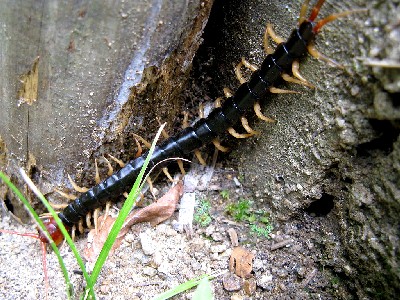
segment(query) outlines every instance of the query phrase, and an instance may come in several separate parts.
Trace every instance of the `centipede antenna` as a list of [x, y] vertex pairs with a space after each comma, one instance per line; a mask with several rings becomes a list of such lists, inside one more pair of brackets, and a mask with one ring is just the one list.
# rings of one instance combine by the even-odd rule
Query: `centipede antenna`
[[0, 229], [0, 232], [8, 234], [23, 236], [31, 237], [32, 238], [39, 239], [39, 234], [35, 233], [22, 233], [14, 231]]
[[[312, 11], [311, 12], [308, 20], [311, 22], [313, 22], [318, 15], [320, 10], [320, 9], [324, 3], [326, 1], [324, 0], [319, 0], [312, 9]], [[307, 4], [308, 6], [308, 3]]]
[[347, 16], [354, 13], [364, 12], [369, 11], [366, 9], [357, 9], [359, 10], [355, 10], [345, 11], [343, 12], [330, 15], [323, 19], [317, 22], [317, 23], [313, 29], [314, 34], [315, 33], [318, 33], [324, 25], [337, 19], [343, 17]]

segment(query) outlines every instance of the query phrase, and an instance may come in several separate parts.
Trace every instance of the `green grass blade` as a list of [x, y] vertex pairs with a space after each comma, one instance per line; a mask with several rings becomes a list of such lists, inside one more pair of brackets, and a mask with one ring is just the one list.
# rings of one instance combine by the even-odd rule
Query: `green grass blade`
[[[21, 201], [27, 209], [36, 222], [43, 231], [43, 232], [47, 232], [47, 236], [50, 236], [45, 226], [40, 218], [27, 200], [19, 190], [9, 179], [5, 174], [0, 171], [0, 177], [3, 181], [14, 193]], [[73, 288], [72, 284], [69, 278], [65, 265], [63, 261], [60, 253], [53, 240], [49, 239], [52, 248], [58, 259], [67, 287], [67, 291], [66, 291], [68, 299], [71, 299], [73, 292], [72, 293]]]
[[[203, 279], [211, 280], [222, 274], [227, 273], [224, 271], [213, 275], [203, 275], [185, 282], [175, 287], [152, 298], [152, 300], [165, 300], [170, 298], [178, 294], [188, 290], [198, 285], [202, 282]], [[205, 298], [203, 299], [207, 299], [209, 298]]]
[[[71, 237], [62, 222], [58, 215], [51, 206], [43, 195], [34, 184], [24, 171], [23, 169], [20, 169], [20, 172], [25, 181], [31, 189], [41, 201], [56, 221], [58, 227], [61, 231], [65, 239], [72, 251], [82, 271], [88, 286], [91, 286], [90, 277], [87, 272], [83, 261]], [[91, 288], [90, 294], [92, 297], [92, 299], [95, 299], [95, 295], [93, 290]], [[55, 246], [55, 253], [59, 252], [57, 246]], [[68, 283], [67, 286], [68, 288]]]
[[101, 251], [93, 269], [91, 276], [91, 281], [93, 285], [96, 281], [110, 251], [122, 227], [124, 222], [135, 202], [140, 192], [143, 185], [143, 180], [144, 174], [149, 162], [155, 147], [155, 145], [165, 125], [164, 123], [158, 131], [147, 156], [142, 168], [130, 192], [128, 197], [125, 202], [114, 224]]
[[212, 288], [210, 282], [207, 277], [203, 277], [205, 278], [201, 279], [196, 290], [193, 295], [192, 300], [213, 300], [214, 298], [212, 291]]

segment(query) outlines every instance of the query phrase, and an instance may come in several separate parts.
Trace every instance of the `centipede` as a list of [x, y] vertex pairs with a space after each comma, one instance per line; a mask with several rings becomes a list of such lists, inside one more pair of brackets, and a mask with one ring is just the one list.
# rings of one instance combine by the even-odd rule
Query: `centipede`
[[[267, 55], [258, 69], [254, 69], [248, 81], [243, 81], [236, 91], [220, 105], [213, 109], [209, 115], [200, 119], [193, 125], [185, 128], [176, 134], [168, 138], [155, 148], [146, 170], [147, 174], [154, 166], [161, 167], [168, 163], [168, 159], [178, 157], [185, 157], [196, 151], [203, 146], [212, 143], [220, 150], [224, 150], [218, 139], [228, 132], [232, 134], [234, 126], [241, 122], [246, 129], [244, 116], [254, 109], [255, 113], [259, 118], [267, 120], [260, 112], [260, 102], [270, 101], [272, 93], [276, 92], [274, 85], [282, 79], [287, 81], [300, 83], [311, 86], [298, 72], [299, 61], [309, 53], [313, 57], [338, 67], [339, 64], [323, 55], [315, 49], [314, 42], [321, 29], [328, 23], [357, 11], [346, 11], [337, 13], [316, 21], [322, 6], [326, 0], [318, 0], [311, 9], [308, 17], [306, 16], [309, 9], [309, 0], [305, 0], [301, 7], [298, 25], [291, 33], [287, 40], [275, 39], [279, 43], [274, 51], [267, 50]], [[148, 151], [130, 161], [123, 167], [101, 182], [80, 195], [57, 215], [69, 230], [90, 212], [105, 205], [109, 201], [116, 201], [120, 195], [131, 188], [144, 164]], [[44, 222], [53, 240], [58, 244], [62, 241], [63, 237], [53, 217], [45, 217]], [[44, 234], [39, 231], [40, 239], [44, 242], [48, 242]], [[250, 136], [255, 133], [248, 129], [248, 134], [242, 137]], [[294, 77], [289, 76], [290, 72]]]

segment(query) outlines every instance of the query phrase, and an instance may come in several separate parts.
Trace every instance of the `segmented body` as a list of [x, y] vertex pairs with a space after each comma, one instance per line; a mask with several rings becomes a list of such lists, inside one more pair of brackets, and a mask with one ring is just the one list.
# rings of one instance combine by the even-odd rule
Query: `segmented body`
[[[341, 67], [338, 63], [326, 57], [314, 48], [313, 41], [321, 28], [326, 24], [340, 17], [346, 16], [357, 11], [346, 11], [331, 15], [321, 20], [314, 22], [325, 0], [318, 0], [312, 9], [309, 18], [305, 16], [310, 0], [305, 0], [300, 10], [299, 27], [293, 30], [289, 38], [286, 42], [279, 44], [275, 51], [265, 58], [260, 68], [252, 73], [249, 81], [241, 84], [233, 96], [227, 99], [222, 106], [213, 110], [207, 118], [202, 118], [192, 127], [186, 128], [174, 136], [169, 138], [155, 148], [148, 166], [146, 170], [147, 172], [160, 163], [163, 164], [166, 159], [185, 156], [206, 144], [213, 142], [217, 146], [215, 139], [228, 131], [231, 133], [232, 127], [241, 120], [243, 125], [243, 116], [254, 106], [257, 117], [268, 119], [257, 110], [258, 102], [265, 99], [272, 89], [273, 85], [281, 78], [288, 78], [282, 73], [289, 73], [293, 63], [293, 75], [299, 79], [302, 84], [311, 86], [298, 72], [295, 62], [308, 52], [316, 58], [327, 62], [331, 65]], [[58, 215], [68, 229], [76, 224], [89, 212], [104, 205], [107, 201], [114, 200], [124, 192], [130, 189], [144, 164], [148, 152], [138, 158], [129, 162], [121, 169], [99, 184], [82, 194]], [[54, 241], [60, 242], [63, 237], [55, 221], [51, 216], [44, 221]], [[44, 242], [48, 242], [43, 233], [39, 232], [40, 239]]]
[[[304, 21], [299, 27], [293, 31], [287, 42], [280, 44], [273, 54], [268, 55], [264, 60], [259, 70], [255, 71], [248, 82], [243, 83], [237, 90], [233, 97], [227, 99], [222, 106], [213, 110], [207, 118], [200, 119], [193, 127], [186, 128], [174, 136], [166, 140], [160, 145], [156, 147], [149, 164], [147, 170], [166, 159], [173, 157], [183, 157], [204, 145], [209, 143], [219, 136], [225, 133], [227, 129], [238, 123], [241, 117], [252, 108], [255, 102], [264, 99], [273, 85], [281, 78], [283, 72], [290, 72], [293, 61], [302, 57], [307, 53], [307, 47], [316, 35], [313, 31], [314, 23], [309, 21]], [[59, 215], [60, 219], [68, 226], [75, 224], [89, 212], [117, 197], [125, 191], [130, 189], [143, 166], [147, 153], [131, 161], [124, 167], [102, 182], [81, 195], [64, 209]]]

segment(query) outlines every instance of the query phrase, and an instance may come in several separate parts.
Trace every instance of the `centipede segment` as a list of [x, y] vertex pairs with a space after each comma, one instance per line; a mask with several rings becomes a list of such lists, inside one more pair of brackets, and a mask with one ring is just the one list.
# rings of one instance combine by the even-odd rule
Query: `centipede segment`
[[[274, 85], [286, 74], [292, 73], [295, 78], [305, 85], [312, 86], [298, 73], [298, 61], [308, 53], [317, 58], [337, 67], [337, 63], [315, 50], [314, 41], [316, 36], [324, 25], [340, 17], [348, 15], [357, 11], [347, 11], [329, 16], [319, 21], [315, 21], [325, 0], [319, 0], [311, 10], [310, 16], [306, 19], [306, 13], [308, 9], [309, 0], [305, 0], [301, 8], [298, 27], [294, 29], [286, 42], [273, 36], [279, 44], [273, 52], [268, 46], [265, 47], [268, 54], [258, 69], [250, 65], [249, 67], [254, 70], [248, 81], [241, 84], [234, 94], [216, 107], [206, 118], [202, 118], [191, 127], [187, 127], [177, 134], [168, 138], [155, 148], [146, 171], [147, 174], [154, 166], [165, 167], [167, 163], [166, 159], [177, 157], [183, 157], [195, 151], [204, 145], [212, 143], [221, 151], [229, 150], [221, 145], [218, 138], [224, 135], [231, 128], [240, 122], [246, 129], [248, 135], [254, 135], [256, 132], [247, 126], [247, 122], [243, 117], [254, 109], [257, 116], [265, 121], [271, 121], [261, 113], [259, 102], [266, 100], [266, 96], [272, 92], [280, 92], [274, 89]], [[116, 199], [120, 195], [131, 188], [143, 165], [148, 152], [146, 152], [139, 157], [129, 162], [119, 170], [103, 181], [82, 194], [59, 213], [59, 217], [67, 226], [71, 227], [85, 217], [87, 213], [105, 205], [107, 201]], [[265, 41], [272, 32], [267, 25], [267, 34]]]
[[[75, 236], [76, 226], [77, 225], [79, 233], [83, 233], [84, 229], [84, 222], [87, 228], [92, 228], [92, 219], [94, 224], [96, 231], [98, 227], [98, 218], [100, 207], [97, 207], [93, 212], [91, 211], [87, 213], [83, 223], [83, 219], [79, 221], [79, 223], [71, 227], [71, 235], [74, 240]], [[76, 192], [81, 193], [87, 192], [90, 188], [78, 186], [69, 174], [68, 178], [71, 185]], [[101, 182], [98, 165], [98, 161], [99, 160], [95, 159], [95, 174], [94, 178], [95, 184], [99, 184]], [[112, 166], [110, 162], [106, 157], [102, 156], [102, 159], [106, 162], [107, 168], [107, 176], [111, 176], [114, 172], [114, 168]], [[76, 200], [77, 196], [67, 193], [61, 191], [56, 189], [55, 191], [65, 198], [72, 200]], [[117, 163], [119, 167], [123, 167], [124, 163], [120, 160], [109, 154], [110, 159]], [[55, 209], [65, 208], [68, 205], [64, 204], [55, 204], [51, 203], [52, 207]], [[109, 211], [111, 206], [111, 201], [107, 201], [105, 208], [105, 214], [107, 215]], [[138, 151], [141, 151], [141, 147], [140, 147]]]

